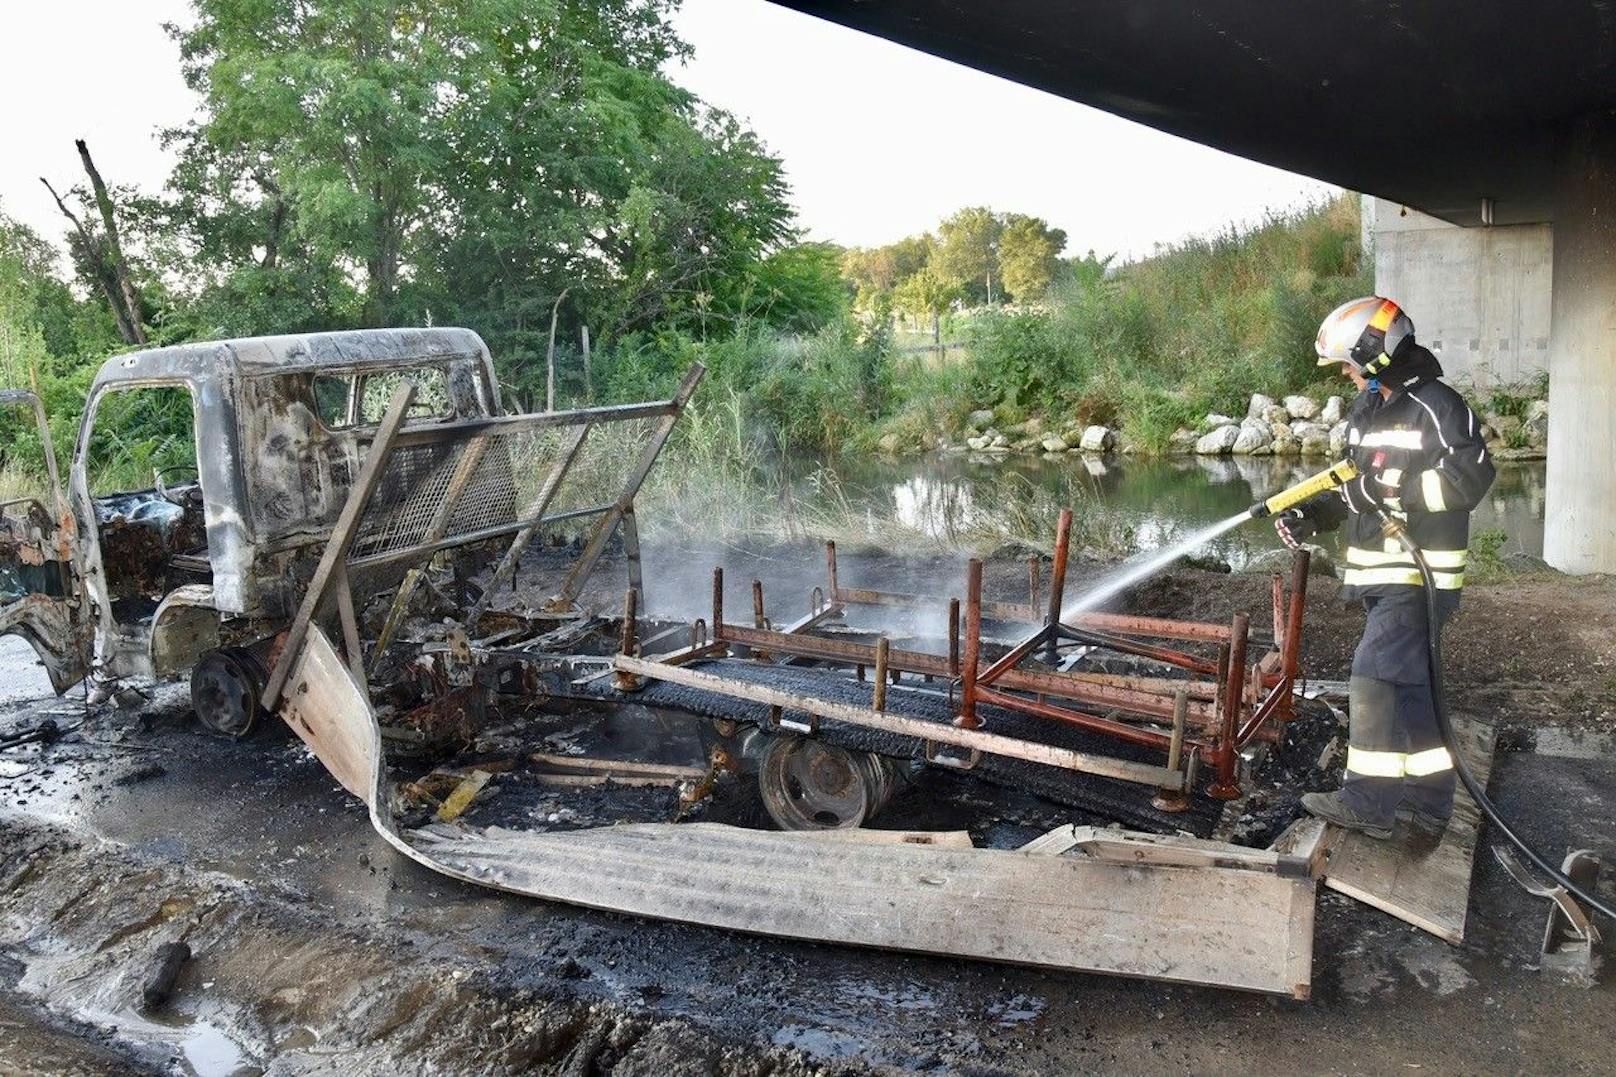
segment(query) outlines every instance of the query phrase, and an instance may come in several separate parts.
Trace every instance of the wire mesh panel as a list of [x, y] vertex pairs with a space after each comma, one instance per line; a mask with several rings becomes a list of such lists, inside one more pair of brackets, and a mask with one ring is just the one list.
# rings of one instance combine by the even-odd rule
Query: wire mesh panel
[[405, 426], [386, 450], [374, 488], [363, 506], [348, 555], [350, 566], [415, 558], [456, 545], [522, 532], [521, 543], [531, 538], [530, 529], [564, 528], [589, 532], [597, 545], [603, 530], [610, 531], [632, 499], [700, 375], [699, 367], [690, 372], [675, 399], [664, 402], [500, 418], [481, 422]]

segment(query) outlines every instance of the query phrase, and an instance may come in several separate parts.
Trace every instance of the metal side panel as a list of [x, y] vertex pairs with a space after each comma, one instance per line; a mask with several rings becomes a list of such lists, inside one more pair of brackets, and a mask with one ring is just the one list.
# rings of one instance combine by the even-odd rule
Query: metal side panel
[[400, 833], [391, 820], [378, 727], [357, 682], [322, 631], [312, 626], [288, 683], [282, 713], [342, 784], [368, 803], [374, 827], [393, 847], [433, 871], [494, 889], [605, 910], [773, 936], [1236, 988], [1306, 998], [1310, 989], [1316, 880], [1258, 868], [1153, 863], [1148, 851], [1122, 862], [1079, 855], [1033, 855], [1013, 850], [962, 849], [945, 845], [867, 844], [709, 824], [636, 824], [560, 833], [440, 826]]

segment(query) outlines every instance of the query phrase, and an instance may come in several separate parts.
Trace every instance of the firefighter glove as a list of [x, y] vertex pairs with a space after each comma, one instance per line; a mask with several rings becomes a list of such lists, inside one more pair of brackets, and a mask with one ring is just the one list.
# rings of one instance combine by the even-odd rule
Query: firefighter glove
[[1317, 535], [1319, 531], [1318, 523], [1311, 519], [1300, 509], [1293, 509], [1275, 518], [1275, 529], [1282, 542], [1291, 550], [1300, 550], [1303, 543]]

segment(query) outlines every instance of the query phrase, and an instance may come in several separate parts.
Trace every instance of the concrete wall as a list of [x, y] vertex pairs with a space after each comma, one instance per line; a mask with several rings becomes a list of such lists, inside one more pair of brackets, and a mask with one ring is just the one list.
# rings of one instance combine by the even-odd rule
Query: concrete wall
[[1363, 237], [1374, 258], [1377, 293], [1397, 300], [1414, 320], [1417, 338], [1439, 356], [1448, 378], [1461, 385], [1528, 384], [1548, 368], [1553, 243], [1550, 225], [1511, 225], [1488, 228], [1461, 228], [1378, 198], [1362, 196]]

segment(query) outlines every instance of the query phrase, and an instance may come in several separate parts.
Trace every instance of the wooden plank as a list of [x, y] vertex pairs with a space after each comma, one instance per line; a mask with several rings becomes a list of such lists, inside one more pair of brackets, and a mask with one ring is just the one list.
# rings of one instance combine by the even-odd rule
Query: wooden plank
[[330, 583], [345, 560], [357, 534], [364, 510], [381, 477], [385, 463], [390, 456], [393, 440], [403, 422], [416, 390], [415, 382], [406, 379], [396, 388], [374, 436], [359, 473], [338, 516], [304, 598], [290, 626], [262, 697], [262, 705], [270, 712], [275, 712], [282, 691], [314, 618], [323, 606]]
[[671, 401], [671, 409], [658, 423], [648, 439], [617, 500], [597, 524], [550, 604], [558, 608], [564, 608], [574, 603], [603, 552], [607, 542], [632, 504], [677, 423], [684, 408], [705, 373], [705, 367], [696, 362], [688, 371]]
[[[1455, 944], [1463, 940], [1468, 907], [1474, 856], [1481, 822], [1480, 810], [1462, 787], [1456, 796], [1454, 815], [1440, 844], [1428, 851], [1417, 849], [1400, 839], [1401, 831], [1391, 841], [1380, 841], [1344, 831], [1335, 839], [1327, 870], [1326, 886]], [[1484, 788], [1488, 780], [1493, 756], [1494, 730], [1490, 725], [1457, 719], [1453, 722], [1463, 758]]]
[[708, 768], [695, 766], [565, 755], [541, 752], [532, 752], [529, 757], [533, 762], [546, 766], [587, 774], [629, 774], [674, 779], [699, 779], [707, 775]]
[[1066, 856], [1027, 856], [1016, 851], [870, 843], [698, 823], [628, 825], [557, 834], [491, 829], [474, 834], [437, 828], [408, 835], [419, 858], [436, 869], [483, 885], [575, 904], [759, 934], [1202, 984], [1307, 997], [1310, 980], [1314, 881], [1244, 870], [1123, 864]]
[[657, 662], [617, 655], [612, 664], [618, 670], [725, 695], [891, 733], [1087, 773], [1092, 773], [1167, 789], [1182, 788], [1183, 774], [1163, 767], [1066, 749], [977, 730], [971, 730], [848, 704], [798, 695], [787, 691]]

